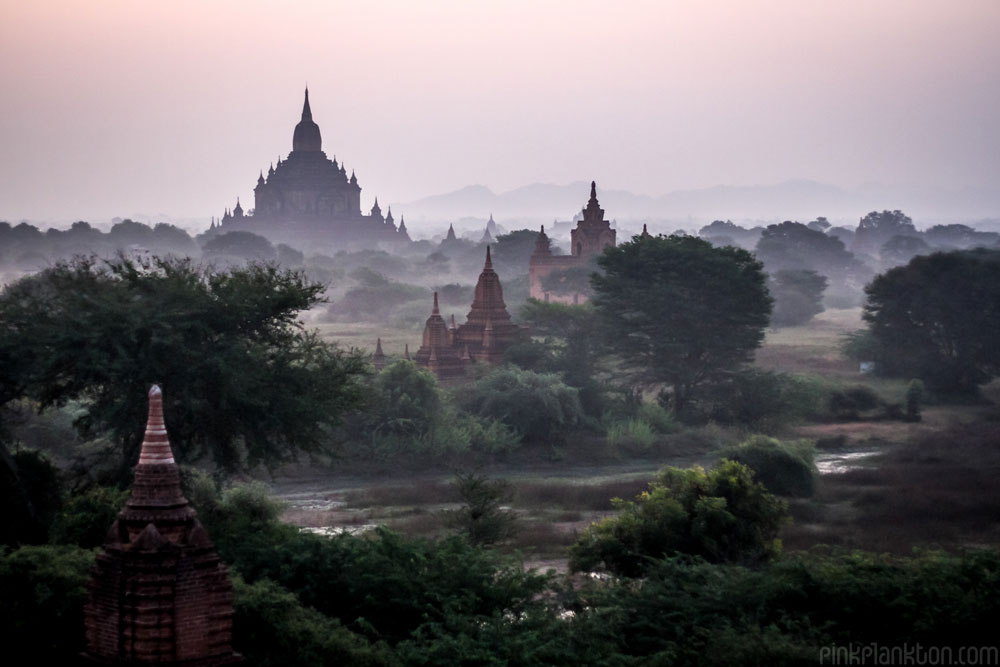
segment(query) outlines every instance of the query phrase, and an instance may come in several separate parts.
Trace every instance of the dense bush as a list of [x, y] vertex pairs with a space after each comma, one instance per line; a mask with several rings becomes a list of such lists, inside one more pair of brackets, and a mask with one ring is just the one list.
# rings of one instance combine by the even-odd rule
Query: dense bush
[[724, 449], [721, 457], [744, 464], [753, 470], [755, 479], [763, 484], [772, 493], [783, 496], [806, 497], [813, 495], [815, 487], [815, 445], [810, 441], [804, 440], [783, 442], [766, 436], [756, 435], [735, 447]]
[[455, 394], [458, 404], [469, 413], [479, 417], [496, 419], [522, 435], [526, 441], [543, 441], [564, 436], [565, 431], [579, 424], [584, 417], [576, 389], [566, 385], [555, 374], [539, 373], [508, 367], [503, 367], [487, 373]]
[[679, 553], [701, 556], [713, 562], [759, 562], [770, 558], [780, 548], [775, 536], [786, 518], [786, 505], [753, 479], [753, 471], [740, 463], [723, 460], [717, 467], [707, 472], [700, 468], [685, 470], [668, 467], [659, 472], [649, 491], [638, 495], [634, 501], [615, 500], [618, 514], [591, 526], [571, 549], [570, 567], [575, 570], [589, 570], [601, 565], [614, 573], [626, 576], [640, 576], [654, 559]]
[[2, 596], [0, 607], [0, 642], [4, 647], [5, 664], [77, 664], [77, 656], [84, 646], [83, 604], [86, 598], [86, 584], [94, 559], [94, 552], [73, 546], [25, 546], [9, 553], [0, 548], [0, 589]]
[[55, 518], [52, 526], [50, 538], [53, 543], [75, 545], [86, 548], [93, 548], [103, 544], [109, 528], [125, 505], [129, 492], [112, 487], [93, 486], [81, 492], [72, 494], [65, 502]]

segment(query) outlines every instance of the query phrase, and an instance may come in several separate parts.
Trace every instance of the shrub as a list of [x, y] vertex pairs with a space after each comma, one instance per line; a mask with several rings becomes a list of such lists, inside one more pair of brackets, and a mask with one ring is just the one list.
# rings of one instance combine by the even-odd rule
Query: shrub
[[921, 403], [924, 397], [925, 390], [923, 382], [918, 379], [912, 379], [907, 388], [905, 400], [906, 407], [905, 420], [912, 422], [917, 422], [921, 421]]
[[799, 497], [808, 497], [813, 494], [815, 487], [815, 445], [807, 440], [784, 442], [762, 435], [756, 435], [737, 446], [724, 450], [722, 456], [750, 467], [755, 472], [755, 479], [776, 495]]
[[581, 538], [571, 549], [570, 567], [574, 570], [589, 570], [601, 564], [613, 573], [625, 576], [640, 576], [654, 559], [679, 553], [698, 555], [712, 562], [733, 562], [756, 563], [770, 558], [781, 547], [775, 536], [787, 517], [787, 505], [753, 479], [753, 473], [745, 464], [724, 460], [715, 468], [707, 472], [700, 468], [685, 470], [669, 467], [660, 471], [648, 490], [631, 501], [614, 500], [618, 514], [590, 526]]
[[557, 375], [522, 370], [511, 367], [504, 367], [487, 373], [471, 385], [463, 388], [455, 397], [463, 410], [480, 417], [496, 419], [522, 435], [526, 441], [543, 441], [555, 437], [563, 430], [578, 425], [584, 418], [577, 390], [564, 384]]
[[860, 418], [861, 412], [872, 410], [881, 406], [883, 402], [875, 391], [865, 385], [855, 385], [832, 393], [828, 399], [830, 411], [835, 418], [842, 420], [855, 420]]
[[635, 418], [613, 421], [607, 428], [607, 438], [609, 446], [616, 447], [620, 445], [636, 446], [642, 449], [649, 449], [655, 441], [655, 435], [652, 427], [645, 421]]
[[75, 545], [85, 548], [97, 547], [103, 544], [109, 528], [125, 505], [130, 492], [112, 487], [94, 486], [80, 493], [72, 494], [56, 517], [52, 527], [50, 539], [53, 543], [60, 544]]
[[511, 502], [513, 495], [513, 487], [505, 480], [492, 480], [483, 475], [475, 473], [465, 474], [457, 473], [454, 484], [464, 506], [458, 509], [444, 512], [446, 523], [473, 545], [492, 545], [510, 538], [515, 532], [516, 515], [509, 509], [504, 509], [503, 504]]

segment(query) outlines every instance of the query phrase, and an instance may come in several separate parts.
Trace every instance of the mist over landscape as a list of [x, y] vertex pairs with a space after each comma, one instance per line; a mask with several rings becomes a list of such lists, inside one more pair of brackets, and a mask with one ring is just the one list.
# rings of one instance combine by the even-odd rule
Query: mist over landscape
[[1000, 223], [1000, 3], [987, 0], [577, 2], [342, 2], [55, 0], [0, 8], [0, 663], [299, 666], [1000, 664]]

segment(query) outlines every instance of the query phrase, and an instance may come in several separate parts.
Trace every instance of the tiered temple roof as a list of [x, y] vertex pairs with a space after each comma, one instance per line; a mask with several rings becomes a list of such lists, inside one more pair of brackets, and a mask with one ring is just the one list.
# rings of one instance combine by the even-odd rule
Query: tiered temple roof
[[86, 659], [102, 664], [146, 664], [206, 667], [239, 663], [242, 658], [232, 652], [232, 588], [225, 569], [207, 535], [181, 491], [179, 473], [173, 457], [164, 422], [161, 389], [154, 385], [149, 393], [149, 416], [130, 498], [109, 531], [102, 552], [98, 554], [88, 587], [89, 595], [84, 611], [87, 643]]
[[451, 337], [444, 319], [440, 314], [437, 291], [435, 292], [433, 306], [431, 315], [426, 322], [421, 346], [414, 357], [414, 361], [420, 366], [425, 367], [432, 371], [439, 381], [447, 383], [462, 380], [465, 376], [465, 364], [453, 347]]
[[506, 348], [520, 340], [524, 329], [512, 323], [504, 301], [502, 288], [499, 278], [492, 265], [490, 246], [487, 246], [486, 258], [483, 269], [478, 279], [474, 294], [474, 301], [468, 314], [466, 323], [458, 327], [454, 335], [453, 345], [460, 350], [466, 349], [473, 360], [494, 364], [500, 362]]

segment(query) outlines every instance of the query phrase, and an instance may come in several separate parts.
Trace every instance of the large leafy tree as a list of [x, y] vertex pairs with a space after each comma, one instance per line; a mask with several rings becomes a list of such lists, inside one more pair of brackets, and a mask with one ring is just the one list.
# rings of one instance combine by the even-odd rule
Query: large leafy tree
[[675, 408], [683, 409], [699, 385], [723, 376], [751, 360], [754, 350], [762, 343], [772, 304], [762, 266], [750, 252], [729, 246], [715, 247], [705, 240], [689, 236], [641, 237], [605, 251], [599, 262], [606, 274], [592, 277], [595, 294], [593, 301], [610, 347], [622, 358], [623, 368], [637, 384], [671, 386]]
[[189, 460], [208, 454], [222, 467], [276, 462], [323, 445], [326, 429], [361, 398], [359, 378], [368, 366], [358, 355], [342, 352], [302, 328], [296, 314], [320, 301], [323, 286], [310, 282], [301, 274], [259, 264], [218, 272], [200, 268], [186, 260], [153, 259], [143, 263], [123, 256], [107, 262], [88, 257], [62, 262], [13, 284], [0, 295], [0, 395], [0, 401], [30, 398], [42, 409], [80, 400], [84, 410], [76, 425], [83, 431], [109, 431], [120, 446], [123, 464], [134, 462], [144, 427], [148, 386], [155, 381], [163, 385], [168, 431], [177, 456]]
[[1000, 348], [996, 343], [996, 333], [1000, 328], [1000, 250], [977, 249], [969, 251], [955, 251], [915, 257], [908, 265], [894, 268], [876, 277], [866, 289], [868, 299], [862, 314], [877, 344], [878, 359], [885, 373], [921, 378], [933, 389], [946, 392], [970, 393], [1000, 372]]

